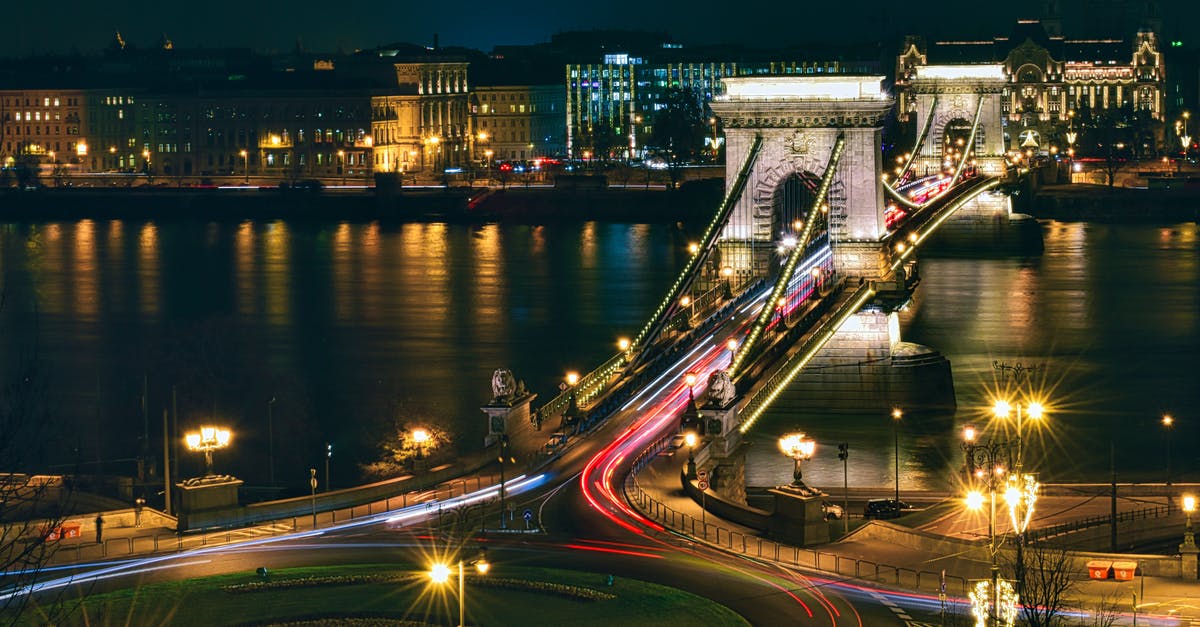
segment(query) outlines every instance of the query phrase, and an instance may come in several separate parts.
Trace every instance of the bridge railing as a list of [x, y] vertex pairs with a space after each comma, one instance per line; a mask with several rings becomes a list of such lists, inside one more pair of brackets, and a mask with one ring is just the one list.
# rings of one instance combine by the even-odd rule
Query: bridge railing
[[[809, 549], [781, 543], [760, 536], [747, 530], [730, 528], [714, 517], [707, 516], [700, 518], [669, 506], [642, 488], [637, 478], [641, 470], [651, 463], [660, 452], [669, 446], [671, 435], [667, 434], [643, 451], [635, 460], [623, 483], [625, 498], [644, 515], [674, 533], [699, 541], [726, 552], [781, 564], [818, 570], [832, 575], [878, 584], [886, 584], [935, 593], [942, 592], [943, 573], [897, 566], [816, 549]], [[945, 573], [946, 593], [960, 597], [966, 596], [968, 591], [968, 578]]]
[[[739, 429], [744, 434], [771, 404], [781, 391], [785, 387], [794, 379], [820, 348], [823, 347], [849, 317], [858, 311], [875, 292], [872, 282], [862, 281], [843, 304], [829, 316], [824, 317], [820, 324], [809, 332], [808, 339], [756, 392], [739, 411], [741, 422]], [[837, 287], [824, 301], [830, 302], [839, 297], [839, 291], [844, 282], [839, 282]]]
[[806, 253], [817, 223], [827, 219], [823, 217], [827, 195], [830, 189], [845, 146], [845, 135], [839, 135], [832, 148], [823, 174], [805, 218], [803, 228], [777, 279], [770, 296], [763, 306], [751, 327], [749, 332], [736, 353], [728, 370], [731, 376], [736, 379], [747, 359], [754, 355], [759, 341], [773, 316], [774, 306], [786, 292], [799, 263]]

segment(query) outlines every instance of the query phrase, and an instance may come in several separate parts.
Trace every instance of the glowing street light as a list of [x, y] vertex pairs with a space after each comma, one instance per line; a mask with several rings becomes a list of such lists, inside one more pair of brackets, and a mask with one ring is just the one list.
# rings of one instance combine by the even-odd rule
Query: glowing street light
[[[459, 627], [465, 627], [465, 583], [464, 566], [474, 566], [479, 574], [486, 575], [490, 569], [490, 565], [486, 558], [486, 554], [482, 549], [478, 558], [467, 561], [459, 559], [457, 563], [458, 585]], [[440, 585], [445, 584], [449, 581], [451, 574], [451, 567], [444, 563], [434, 563], [428, 573], [432, 582]]]
[[416, 459], [422, 459], [425, 455], [425, 450], [431, 440], [431, 435], [425, 428], [415, 428], [411, 431], [410, 436], [417, 448], [416, 455]]
[[697, 434], [693, 431], [684, 432], [684, 442], [688, 449], [688, 459], [686, 469], [686, 478], [691, 479], [696, 477], [696, 466], [694, 458], [694, 448], [698, 440]]
[[244, 182], [248, 183], [248, 151], [245, 149], [241, 149], [238, 154], [243, 158], [244, 164]]
[[1184, 546], [1196, 547], [1192, 524], [1192, 515], [1196, 509], [1196, 498], [1192, 495], [1184, 495], [1182, 499], [1182, 508], [1185, 513], [1186, 517], [1185, 535]]
[[565, 426], [574, 426], [578, 419], [581, 413], [578, 404], [576, 393], [577, 388], [580, 378], [577, 372], [573, 371], [566, 373], [565, 382], [559, 388], [569, 392], [568, 406], [562, 415], [563, 422]]
[[1171, 512], [1172, 447], [1171, 444], [1171, 434], [1173, 430], [1174, 418], [1169, 414], [1164, 414], [1161, 418], [1161, 423], [1164, 427], [1165, 433], [1166, 463], [1166, 479], [1165, 486], [1166, 494], [1167, 512], [1169, 516]]
[[231, 441], [231, 434], [230, 429], [211, 426], [201, 426], [199, 432], [190, 432], [185, 435], [185, 443], [189, 450], [203, 452], [205, 456], [206, 468], [206, 477], [213, 475], [212, 450], [228, 447]]
[[1017, 436], [1016, 443], [1016, 457], [1015, 470], [1019, 473], [1023, 467], [1024, 419], [1027, 417], [1034, 420], [1041, 420], [1045, 415], [1045, 409], [1043, 404], [1035, 401], [1024, 404], [1018, 403], [1011, 403], [1007, 400], [999, 399], [993, 403], [992, 412], [995, 417], [1006, 421], [1015, 411]]
[[895, 495], [895, 499], [898, 507], [900, 502], [899, 495], [899, 458], [898, 435], [899, 425], [903, 415], [901, 408], [893, 408], [891, 415], [893, 421], [894, 443], [894, 455]]
[[797, 432], [783, 436], [779, 440], [780, 451], [786, 456], [794, 460], [793, 481], [791, 485], [802, 490], [807, 490], [802, 480], [801, 462], [812, 458], [815, 452], [815, 441], [809, 438], [803, 433]]

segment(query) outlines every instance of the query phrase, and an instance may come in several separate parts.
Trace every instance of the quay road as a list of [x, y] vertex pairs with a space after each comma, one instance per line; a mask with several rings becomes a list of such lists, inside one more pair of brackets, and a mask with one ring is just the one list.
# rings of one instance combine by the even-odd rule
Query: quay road
[[[498, 574], [506, 563], [577, 569], [656, 582], [693, 592], [728, 606], [754, 624], [885, 625], [936, 624], [939, 608], [936, 599], [823, 578], [779, 565], [732, 556], [663, 529], [632, 511], [620, 494], [620, 481], [632, 459], [650, 442], [677, 429], [678, 414], [687, 397], [682, 374], [692, 370], [705, 382], [709, 371], [729, 360], [724, 340], [743, 331], [754, 310], [754, 303], [736, 309], [718, 328], [625, 405], [601, 427], [536, 476], [512, 479], [509, 492], [517, 511], [534, 510], [545, 532], [534, 534], [482, 533]], [[396, 511], [364, 517], [326, 529], [265, 537], [241, 543], [142, 558], [78, 564], [55, 570], [38, 588], [45, 595], [70, 586], [86, 593], [110, 590], [151, 582], [176, 580], [212, 574], [316, 564], [388, 561], [412, 562], [429, 543], [427, 526], [438, 518], [438, 509], [421, 503]], [[463, 501], [495, 498], [494, 487], [440, 502], [441, 507], [452, 508]]]
[[[544, 531], [535, 534], [483, 532], [473, 542], [487, 545], [498, 574], [506, 563], [576, 569], [650, 581], [683, 589], [722, 603], [756, 625], [805, 624], [840, 626], [939, 624], [942, 607], [938, 597], [877, 588], [779, 564], [729, 554], [666, 529], [633, 509], [622, 495], [622, 481], [634, 461], [649, 445], [675, 432], [688, 393], [682, 381], [685, 372], [696, 372], [702, 384], [711, 370], [727, 365], [726, 339], [744, 332], [755, 303], [741, 306], [600, 427], [535, 476], [510, 479], [509, 497], [516, 511], [532, 510]], [[424, 503], [360, 518], [323, 529], [282, 534], [234, 544], [118, 561], [75, 564], [53, 571], [38, 589], [46, 594], [69, 587], [85, 592], [112, 590], [149, 582], [177, 580], [205, 575], [320, 564], [380, 562], [414, 563], [431, 544], [429, 528], [444, 509], [495, 498], [497, 490], [492, 486], [434, 504]], [[1143, 619], [1141, 624], [1182, 625], [1177, 619]], [[646, 615], [646, 619], [672, 619]]]

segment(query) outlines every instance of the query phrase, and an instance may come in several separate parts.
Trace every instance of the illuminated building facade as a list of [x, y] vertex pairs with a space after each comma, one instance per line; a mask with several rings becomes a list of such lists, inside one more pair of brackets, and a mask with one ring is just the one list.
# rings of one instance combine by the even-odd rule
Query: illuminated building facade
[[1002, 63], [1008, 84], [1004, 90], [1001, 106], [1007, 125], [1007, 144], [1010, 149], [1027, 148], [1046, 150], [1053, 144], [1067, 146], [1063, 138], [1072, 116], [1085, 111], [1093, 115], [1119, 111], [1133, 118], [1156, 122], [1160, 132], [1164, 117], [1166, 74], [1156, 34], [1148, 29], [1139, 30], [1131, 40], [1115, 38], [1071, 39], [1051, 33], [1040, 20], [1020, 20], [1012, 36], [979, 41], [939, 41], [926, 45], [917, 37], [909, 37], [898, 59], [896, 87], [901, 120], [914, 111], [915, 101], [908, 89], [919, 68], [929, 64]]
[[471, 161], [472, 133], [468, 104], [469, 86], [467, 61], [429, 60], [394, 63], [396, 87], [380, 91], [370, 98], [371, 133], [375, 140], [374, 165], [376, 172], [438, 172], [447, 168], [464, 167]]
[[677, 88], [693, 91], [706, 103], [721, 90], [723, 78], [757, 75], [794, 75], [865, 74], [878, 71], [878, 64], [873, 62], [811, 61], [807, 62], [755, 61], [653, 61], [627, 54], [607, 54], [603, 63], [566, 65], [566, 141], [568, 154], [576, 159], [586, 153], [593, 158], [613, 158], [624, 159], [642, 156], [644, 139], [653, 131], [655, 113], [664, 108], [668, 91]]
[[470, 108], [475, 134], [475, 159], [481, 163], [488, 160], [499, 161], [521, 161], [542, 157], [563, 155], [565, 151], [563, 122], [566, 103], [563, 88], [557, 85], [477, 86], [471, 92]]
[[258, 175], [292, 180], [315, 177], [366, 176], [370, 171], [372, 145], [367, 95], [353, 90], [252, 90], [240, 91], [188, 93], [175, 95], [149, 94], [139, 98], [135, 133], [137, 152], [150, 163], [141, 167], [161, 176]]
[[88, 143], [88, 100], [84, 91], [76, 89], [16, 89], [0, 91], [0, 165], [10, 167], [20, 160], [31, 160], [41, 164], [57, 164], [76, 169], [85, 163], [93, 147]]

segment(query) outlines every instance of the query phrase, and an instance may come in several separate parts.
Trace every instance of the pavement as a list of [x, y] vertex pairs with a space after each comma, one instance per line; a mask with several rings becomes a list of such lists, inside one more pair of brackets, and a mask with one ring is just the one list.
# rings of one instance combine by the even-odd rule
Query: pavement
[[[863, 523], [852, 519], [861, 508], [851, 499], [850, 533], [841, 539], [842, 521], [830, 521], [832, 543], [792, 553], [789, 548], [779, 553], [784, 563], [818, 567], [831, 575], [846, 576], [850, 570], [849, 564], [879, 565], [874, 574], [895, 572], [895, 584], [883, 576], [866, 578], [896, 587], [930, 591], [930, 583], [936, 585], [936, 574], [943, 570], [948, 576], [968, 581], [988, 578], [986, 518], [980, 535], [978, 517], [949, 513], [913, 527], [924, 534], [939, 534], [959, 543], [977, 545], [980, 549], [940, 555], [899, 543], [882, 541], [855, 531]], [[1164, 577], [1138, 576], [1132, 581], [1090, 581], [1085, 573], [1075, 573], [1071, 605], [1091, 610], [1103, 603], [1113, 604], [1124, 617], [1117, 624], [1127, 624], [1132, 618], [1136, 604], [1138, 616], [1151, 615], [1181, 625], [1200, 626], [1200, 582]], [[726, 542], [730, 531], [751, 538], [763, 536], [758, 531], [719, 518], [703, 511], [699, 504], [683, 492], [679, 478], [687, 457], [667, 450], [637, 475], [637, 484], [654, 499], [678, 513], [677, 520], [689, 519], [683, 526], [685, 534], [700, 540], [706, 527], [708, 543], [735, 553], [740, 553], [741, 542]], [[1094, 515], [1099, 508], [1108, 513], [1108, 497], [1080, 496], [1076, 497], [1047, 497], [1044, 506], [1049, 514], [1045, 519], [1035, 519], [1031, 526], [1061, 523], [1069, 514], [1081, 518]], [[1120, 500], [1120, 510], [1125, 511], [1145, 506], [1145, 499], [1127, 499]], [[1182, 530], [1183, 517], [1177, 515], [1161, 519], [1163, 525]], [[758, 548], [751, 541], [746, 554], [758, 558]], [[696, 533], [691, 532], [693, 521], [703, 520], [707, 525], [697, 522]], [[837, 495], [831, 495], [830, 502], [841, 503]], [[716, 525], [724, 530], [717, 541]], [[806, 565], [804, 554], [811, 554], [811, 562]], [[902, 573], [914, 573], [912, 578], [902, 577]], [[891, 492], [880, 488], [881, 497]], [[915, 573], [928, 573], [928, 579]], [[903, 525], [903, 519], [892, 521]]]

